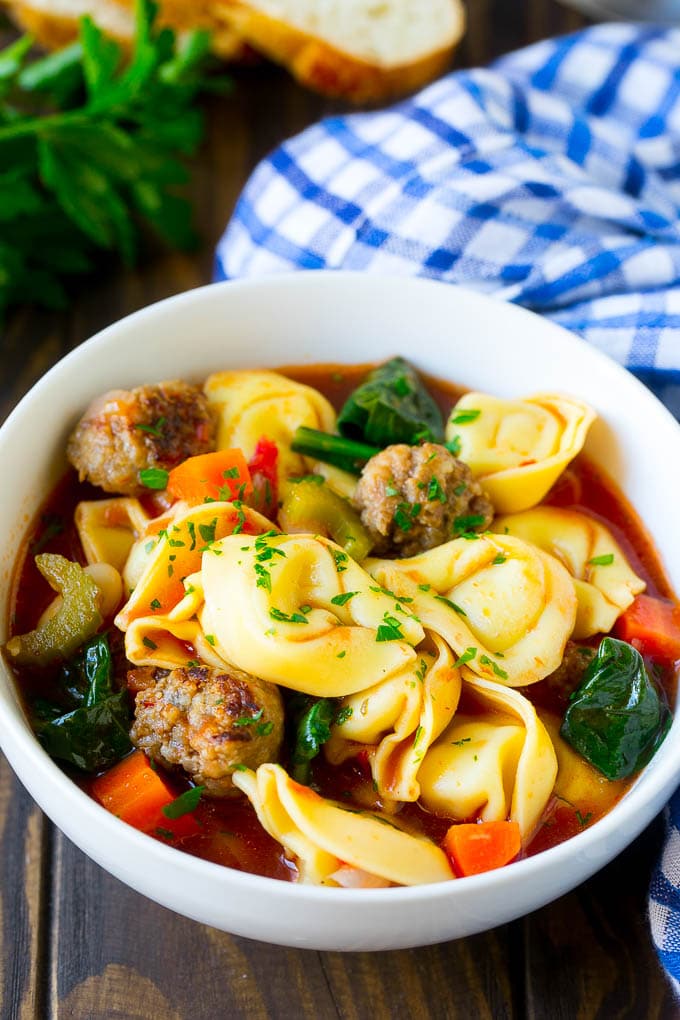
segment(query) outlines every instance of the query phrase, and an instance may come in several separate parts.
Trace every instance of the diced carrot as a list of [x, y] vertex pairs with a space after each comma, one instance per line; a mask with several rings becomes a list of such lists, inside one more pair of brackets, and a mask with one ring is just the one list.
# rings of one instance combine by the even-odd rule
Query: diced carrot
[[190, 457], [171, 471], [168, 477], [167, 490], [175, 499], [184, 500], [191, 505], [197, 505], [211, 500], [228, 501], [235, 499], [246, 500], [252, 492], [252, 483], [245, 457], [240, 449], [227, 449]]
[[614, 628], [615, 636], [635, 646], [642, 654], [672, 663], [680, 659], [680, 605], [647, 595], [642, 594], [637, 596], [629, 608], [621, 615]]
[[521, 844], [519, 825], [511, 821], [493, 821], [489, 822], [455, 824], [449, 828], [443, 842], [443, 847], [450, 859], [457, 874], [467, 876], [481, 873], [504, 866], [516, 857], [520, 850]]
[[179, 839], [196, 833], [201, 829], [194, 816], [189, 813], [173, 819], [167, 817], [162, 809], [174, 801], [177, 795], [161, 772], [152, 767], [143, 751], [136, 750], [92, 782], [90, 791], [94, 799], [117, 817], [143, 832], [153, 835], [160, 835], [169, 839]]
[[278, 475], [277, 471], [278, 455], [278, 448], [275, 442], [264, 436], [257, 443], [253, 456], [249, 462], [248, 466], [253, 486], [253, 492], [248, 504], [270, 519], [274, 519], [278, 509]]

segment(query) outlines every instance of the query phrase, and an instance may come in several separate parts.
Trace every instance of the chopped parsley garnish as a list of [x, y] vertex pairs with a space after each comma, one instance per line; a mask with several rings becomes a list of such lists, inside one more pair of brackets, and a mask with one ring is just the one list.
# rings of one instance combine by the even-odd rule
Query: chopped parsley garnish
[[271, 593], [271, 576], [269, 570], [260, 563], [254, 563], [254, 569], [257, 576], [256, 587], [262, 588]]
[[272, 720], [260, 723], [256, 729], [257, 735], [262, 736], [268, 736], [274, 730], [274, 724]]
[[496, 662], [485, 655], [481, 655], [479, 659], [480, 664], [488, 666], [492, 668], [494, 674], [501, 679], [507, 680], [508, 675]]
[[462, 409], [459, 411], [454, 410], [450, 419], [450, 423], [455, 425], [466, 424], [474, 421], [478, 419], [482, 411], [478, 409]]
[[458, 667], [472, 661], [477, 655], [477, 647], [468, 647], [458, 658], [454, 663], [454, 667]]
[[289, 615], [274, 607], [271, 607], [269, 611], [269, 616], [274, 620], [281, 622], [285, 622], [299, 624], [308, 624], [308, 620], [305, 615], [299, 612], [295, 612]]
[[347, 570], [348, 556], [346, 553], [338, 550], [331, 550], [335, 563], [337, 573], [341, 573]]
[[216, 640], [213, 634], [205, 634], [205, 638], [208, 643], [212, 646], [215, 646]]
[[461, 451], [461, 440], [460, 436], [456, 435], [449, 441], [445, 442], [445, 446], [448, 451], [455, 457], [459, 455]]
[[427, 663], [424, 659], [420, 659], [419, 668], [415, 670], [415, 675], [421, 683], [424, 681], [425, 676], [427, 672]]
[[166, 417], [159, 417], [154, 424], [150, 425], [139, 423], [134, 425], [135, 429], [142, 431], [158, 438], [162, 435], [162, 429], [166, 422]]
[[150, 607], [152, 610], [156, 610], [161, 608], [161, 602], [156, 598], [154, 598], [150, 603]]
[[404, 636], [401, 629], [402, 625], [399, 620], [386, 611], [383, 617], [383, 622], [377, 627], [376, 642], [383, 642], [395, 640], [403, 640]]
[[588, 812], [586, 815], [582, 815], [582, 813], [577, 809], [575, 813], [578, 821], [581, 826], [584, 827], [588, 824], [592, 817], [592, 812]]
[[476, 528], [484, 524], [486, 520], [485, 516], [481, 514], [475, 514], [471, 515], [463, 515], [455, 518], [453, 526], [454, 533], [459, 534], [472, 531]]
[[336, 658], [341, 659], [345, 657], [346, 655], [346, 650], [344, 650], [342, 651], [336, 655]]
[[240, 473], [238, 466], [234, 466], [228, 469], [227, 469], [222, 472], [222, 476], [226, 479], [231, 479], [239, 477]]
[[437, 600], [443, 603], [455, 611], [458, 615], [463, 616], [467, 615], [465, 611], [460, 606], [444, 596], [439, 594], [438, 594], [433, 597]]
[[394, 522], [402, 531], [407, 532], [411, 529], [422, 507], [422, 503], [416, 503], [402, 502], [398, 504], [393, 517]]
[[427, 494], [428, 500], [433, 501], [438, 500], [444, 505], [447, 501], [446, 493], [438, 479], [436, 477], [432, 477], [429, 483]]
[[354, 591], [350, 591], [339, 594], [331, 598], [331, 604], [339, 606], [343, 606], [352, 598], [360, 592]]
[[150, 468], [140, 470], [138, 476], [140, 483], [144, 486], [153, 490], [164, 490], [167, 486], [169, 474], [167, 470], [159, 468]]
[[604, 554], [593, 558], [588, 561], [588, 565], [598, 566], [602, 566], [611, 565], [614, 561], [614, 556], [613, 552], [608, 554]]
[[206, 544], [214, 543], [217, 522], [217, 518], [215, 518], [208, 524], [199, 524], [199, 532], [202, 539]]
[[246, 716], [240, 717], [233, 721], [232, 726], [240, 728], [253, 725], [259, 721], [263, 714], [263, 708], [260, 708], [256, 714], [252, 716]]
[[467, 489], [467, 485], [464, 481], [455, 487], [453, 491], [454, 491], [454, 495], [459, 496], [463, 494]]
[[233, 530], [233, 534], [240, 534], [246, 521], [246, 517], [241, 500], [234, 500], [232, 504], [237, 511], [237, 522]]
[[506, 562], [507, 558], [504, 554], [498, 554], [492, 561], [492, 565], [500, 565]]
[[192, 521], [188, 521], [186, 526], [191, 540], [189, 551], [193, 551], [196, 546], [196, 536], [195, 523]]
[[310, 482], [319, 485], [324, 484], [325, 480], [323, 475], [311, 473], [306, 475], [289, 477], [288, 481], [293, 484], [297, 484], [306, 482]]
[[467, 743], [471, 741], [472, 737], [465, 737], [467, 738], [462, 738], [451, 742], [452, 746], [462, 746]]
[[166, 829], [162, 827], [156, 827], [154, 831], [155, 831], [156, 835], [168, 840], [175, 840], [175, 834], [170, 830]]
[[350, 706], [344, 706], [338, 710], [334, 719], [334, 725], [342, 725], [350, 719], [353, 714], [353, 708]]
[[149, 637], [145, 635], [143, 638], [143, 644], [149, 649], [153, 650], [157, 649], [158, 645]]
[[418, 589], [423, 592], [428, 592], [430, 591], [432, 586], [428, 583], [418, 584]]
[[205, 786], [196, 786], [187, 790], [170, 803], [162, 807], [162, 813], [168, 818], [173, 820], [181, 817], [195, 810], [199, 803]]

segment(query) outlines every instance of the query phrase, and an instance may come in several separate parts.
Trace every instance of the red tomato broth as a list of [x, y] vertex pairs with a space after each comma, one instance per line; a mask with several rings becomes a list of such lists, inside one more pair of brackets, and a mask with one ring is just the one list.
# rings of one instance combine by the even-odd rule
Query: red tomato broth
[[[161, 830], [151, 836], [190, 854], [223, 865], [282, 880], [295, 881], [298, 872], [285, 857], [282, 847], [263, 830], [251, 805], [245, 798], [202, 799], [194, 813], [201, 832], [175, 841]], [[11, 593], [11, 635], [32, 629], [55, 594], [36, 568], [33, 557], [36, 551], [56, 552], [85, 564], [85, 559], [72, 518], [78, 501], [107, 497], [96, 488], [79, 482], [71, 470], [49, 496], [32, 526], [17, 561]], [[606, 525], [621, 545], [635, 570], [647, 582], [649, 594], [675, 598], [653, 543], [638, 516], [615, 484], [582, 453], [573, 461], [544, 500], [545, 504], [569, 508], [592, 515]], [[312, 764], [311, 782], [317, 791], [341, 804], [364, 810], [393, 810], [379, 801], [365, 755], [332, 768], [321, 754]], [[521, 856], [530, 856], [572, 837], [608, 812], [622, 795], [619, 784], [608, 808], [596, 810], [589, 804], [570, 805], [552, 797], [531, 843]], [[321, 391], [338, 410], [372, 365], [336, 365], [286, 367], [278, 371]], [[398, 826], [441, 845], [452, 820], [432, 814], [419, 803], [399, 806]], [[36, 673], [16, 668], [17, 686], [26, 701], [36, 696], [48, 697], [57, 670]], [[445, 418], [465, 389], [454, 384], [425, 375], [425, 380]], [[551, 693], [542, 681], [521, 691], [536, 704], [563, 714], [566, 700]], [[674, 701], [677, 677], [675, 671], [664, 669], [662, 679], [670, 703]], [[161, 515], [168, 509], [156, 493], [143, 500], [147, 511]], [[171, 772], [170, 779], [179, 795], [191, 785], [185, 776]], [[86, 792], [92, 779], [65, 768]], [[474, 712], [474, 698], [464, 694], [460, 709]], [[597, 645], [600, 635], [585, 643]], [[53, 533], [58, 522], [63, 526]]]

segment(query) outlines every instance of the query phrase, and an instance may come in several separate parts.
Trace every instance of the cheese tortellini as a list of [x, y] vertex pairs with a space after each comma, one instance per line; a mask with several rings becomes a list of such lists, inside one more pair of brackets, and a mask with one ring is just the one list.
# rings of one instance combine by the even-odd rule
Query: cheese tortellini
[[325, 747], [326, 758], [334, 765], [355, 754], [358, 747], [371, 746], [370, 762], [374, 781], [380, 796], [387, 801], [414, 802], [421, 794], [417, 775], [426, 751], [447, 725], [455, 713], [460, 695], [460, 673], [454, 666], [452, 653], [445, 643], [434, 637], [435, 652], [423, 651], [415, 663], [398, 675], [343, 700], [339, 712], [339, 718]]
[[460, 458], [467, 463], [499, 513], [514, 513], [531, 508], [541, 501], [563, 470], [582, 448], [589, 428], [596, 414], [586, 403], [558, 394], [542, 394], [520, 400], [506, 400], [472, 391], [461, 398], [452, 412], [446, 430], [447, 441], [457, 443]]
[[240, 448], [249, 460], [252, 456], [259, 440], [264, 436], [276, 442], [278, 451], [277, 469], [279, 482], [282, 486], [290, 476], [305, 474], [308, 469], [305, 458], [291, 450], [291, 439], [300, 425], [332, 433], [335, 426], [336, 416], [331, 404], [317, 390], [272, 371], [225, 371], [213, 374], [207, 379], [204, 389], [209, 402], [219, 414], [218, 448]]
[[517, 822], [524, 844], [531, 837], [551, 795], [557, 773], [557, 760], [550, 737], [530, 701], [517, 691], [480, 679], [465, 668], [464, 685], [486, 711], [456, 714], [451, 724], [426, 755], [419, 773], [422, 800], [431, 810], [462, 821], [480, 816], [483, 821], [498, 821], [508, 818]]
[[454, 876], [444, 852], [428, 839], [415, 836], [398, 828], [384, 816], [346, 809], [292, 780], [280, 765], [264, 764], [254, 773], [249, 770], [234, 773], [233, 781], [250, 799], [264, 828], [297, 860], [301, 882], [336, 885], [333, 876], [344, 864], [394, 883], [407, 886], [451, 880]]
[[201, 619], [205, 633], [210, 635], [218, 652], [241, 669], [288, 688], [323, 697], [342, 697], [366, 689], [397, 674], [416, 661], [415, 647], [425, 638], [422, 625], [395, 598], [379, 589], [369, 575], [334, 543], [316, 536], [268, 534], [257, 537], [237, 535], [220, 540], [202, 559], [202, 580], [205, 598]]
[[400, 560], [368, 560], [365, 566], [378, 583], [404, 601], [427, 629], [439, 635], [476, 674], [483, 678], [501, 681], [510, 687], [525, 686], [541, 680], [559, 666], [566, 642], [573, 630], [577, 604], [573, 582], [566, 570], [556, 559], [536, 547], [511, 536], [483, 535], [472, 540], [460, 538], [411, 558]]
[[540, 507], [523, 513], [501, 516], [495, 519], [492, 528], [497, 532], [512, 535], [534, 544], [560, 560], [572, 575], [578, 602], [578, 607], [573, 636], [577, 639], [583, 639], [597, 633], [608, 633], [619, 616], [645, 587], [645, 582], [631, 569], [624, 552], [606, 527], [595, 519], [577, 511], [554, 507]]

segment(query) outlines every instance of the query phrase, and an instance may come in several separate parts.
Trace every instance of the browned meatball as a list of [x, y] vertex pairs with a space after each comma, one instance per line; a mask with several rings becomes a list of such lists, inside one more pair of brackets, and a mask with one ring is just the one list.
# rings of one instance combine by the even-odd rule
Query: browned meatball
[[392, 445], [370, 459], [363, 469], [354, 497], [355, 504], [360, 511], [362, 521], [374, 540], [374, 555], [391, 557], [412, 556], [442, 544], [466, 531], [485, 530], [493, 519], [493, 507], [480, 486], [473, 478], [468, 466], [454, 457], [443, 445], [424, 443], [418, 446]]
[[81, 477], [108, 492], [136, 495], [148, 490], [139, 481], [139, 471], [152, 468], [169, 470], [191, 456], [215, 450], [216, 423], [211, 409], [201, 389], [181, 381], [170, 381], [154, 385], [143, 386], [130, 391], [114, 390], [102, 395], [91, 404], [69, 439], [67, 455]]
[[226, 671], [203, 665], [168, 670], [158, 669], [140, 669], [129, 671], [128, 686], [136, 692], [134, 721], [130, 734], [133, 743], [163, 766], [181, 766], [197, 784], [204, 785], [207, 793], [217, 797], [237, 795], [231, 777], [236, 766], [243, 765], [256, 769], [261, 763], [277, 761], [283, 735], [284, 718], [281, 698], [277, 687], [233, 668]]
[[555, 671], [547, 676], [538, 687], [538, 695], [549, 704], [565, 709], [569, 702], [570, 695], [581, 685], [586, 670], [596, 655], [596, 649], [579, 645], [569, 639], [566, 645], [561, 663]]

